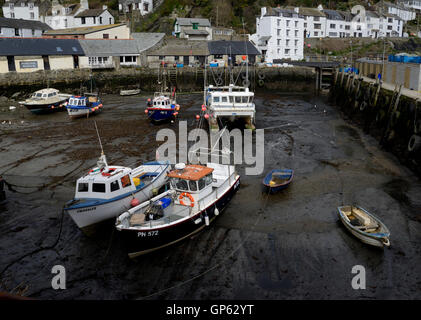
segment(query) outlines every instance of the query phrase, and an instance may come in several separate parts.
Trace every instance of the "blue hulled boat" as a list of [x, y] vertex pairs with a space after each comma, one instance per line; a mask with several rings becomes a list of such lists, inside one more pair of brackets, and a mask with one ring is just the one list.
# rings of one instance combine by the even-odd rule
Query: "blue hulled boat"
[[153, 122], [162, 122], [175, 119], [178, 113], [180, 106], [176, 103], [175, 94], [175, 88], [172, 93], [160, 92], [155, 93], [153, 100], [148, 99], [147, 108], [145, 112], [148, 116], [149, 119]]
[[273, 193], [281, 190], [287, 188], [292, 181], [293, 177], [293, 170], [289, 169], [273, 169], [267, 174], [263, 180], [263, 185], [267, 187], [269, 192]]
[[69, 115], [71, 118], [86, 117], [100, 112], [103, 106], [101, 101], [97, 94], [90, 93], [83, 96], [73, 96], [70, 98], [66, 107]]

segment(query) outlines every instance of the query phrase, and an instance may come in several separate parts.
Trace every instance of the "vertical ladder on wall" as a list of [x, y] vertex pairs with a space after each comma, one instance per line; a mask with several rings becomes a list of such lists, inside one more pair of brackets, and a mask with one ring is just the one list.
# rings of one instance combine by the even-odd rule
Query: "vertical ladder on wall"
[[171, 86], [176, 86], [177, 84], [177, 68], [168, 68], [168, 79]]

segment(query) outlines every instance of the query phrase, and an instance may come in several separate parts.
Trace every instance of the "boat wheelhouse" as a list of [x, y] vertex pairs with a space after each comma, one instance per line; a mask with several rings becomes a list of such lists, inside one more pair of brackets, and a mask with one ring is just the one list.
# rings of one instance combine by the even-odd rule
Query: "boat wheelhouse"
[[84, 228], [102, 221], [113, 218], [130, 207], [146, 200], [156, 195], [159, 189], [166, 186], [167, 181], [166, 172], [170, 169], [170, 165], [165, 162], [149, 162], [133, 169], [121, 166], [108, 166], [105, 155], [101, 155], [98, 161], [97, 166], [77, 180], [74, 199], [68, 202], [65, 206], [65, 210], [80, 228]]
[[235, 166], [209, 163], [205, 166], [201, 165], [190, 165], [179, 164], [167, 175], [170, 181], [170, 189], [154, 198], [126, 211], [117, 218], [116, 227], [124, 241], [131, 258], [171, 245], [191, 236], [208, 226], [226, 207], [240, 186], [240, 177], [235, 170]]
[[102, 109], [103, 105], [100, 99], [96, 93], [87, 93], [82, 96], [71, 96], [68, 101], [67, 108], [68, 113], [71, 118], [86, 117], [99, 113]]
[[219, 129], [219, 121], [227, 120], [232, 122], [239, 118], [241, 118], [245, 123], [247, 128], [255, 129], [255, 114], [254, 93], [247, 87], [231, 85], [227, 86], [219, 86], [215, 87], [211, 85], [206, 88], [206, 112], [208, 115], [208, 120], [211, 128]]
[[59, 90], [52, 88], [45, 89], [39, 90], [32, 94], [30, 98], [29, 98], [24, 101], [19, 102], [19, 104], [24, 105], [27, 109], [33, 113], [37, 114], [53, 112], [58, 111], [63, 111], [68, 100], [70, 95], [60, 93]]

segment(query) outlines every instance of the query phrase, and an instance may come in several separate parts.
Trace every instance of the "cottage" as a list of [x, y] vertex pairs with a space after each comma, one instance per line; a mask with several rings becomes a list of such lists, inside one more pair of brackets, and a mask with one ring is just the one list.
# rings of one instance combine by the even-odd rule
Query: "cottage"
[[43, 37], [50, 38], [57, 38], [80, 39], [131, 39], [130, 30], [126, 24], [114, 24], [110, 25], [98, 26], [84, 27], [72, 28], [56, 30], [50, 30], [44, 33]]
[[6, 0], [3, 5], [2, 9], [4, 18], [19, 19], [39, 21], [42, 21], [41, 16], [45, 15], [50, 6], [50, 2], [46, 0], [40, 1], [42, 0]]
[[103, 9], [91, 9], [85, 10], [75, 15], [75, 27], [84, 27], [106, 25], [110, 25], [114, 24], [114, 18], [108, 10], [106, 6], [104, 6]]
[[154, 11], [154, 2], [156, 1], [150, 0], [119, 0], [119, 12], [130, 14], [134, 12], [138, 12], [142, 15], [145, 15]]
[[208, 19], [196, 18], [177, 18], [174, 24], [174, 35], [178, 38], [185, 38], [191, 40], [212, 40], [212, 30], [211, 25]]
[[147, 62], [150, 67], [157, 67], [162, 64], [167, 65], [172, 65], [176, 64], [183, 65], [204, 65], [206, 58], [209, 54], [208, 45], [208, 41], [199, 41], [201, 40], [190, 41], [186, 39], [178, 39], [170, 38], [168, 39], [164, 39], [162, 46], [154, 48], [147, 53]]
[[77, 40], [50, 39], [36, 38], [0, 38], [0, 73], [6, 73], [10, 71], [23, 72], [32, 72], [42, 70], [54, 70], [73, 69], [79, 67], [79, 57], [84, 55], [83, 49]]
[[260, 53], [253, 44], [249, 41], [229, 41], [222, 40], [218, 41], [212, 41], [208, 42], [209, 54], [209, 60], [219, 60], [223, 59], [226, 65], [232, 64], [233, 65], [239, 65], [247, 61], [247, 59], [250, 64], [254, 64], [256, 61], [256, 56], [260, 55]]
[[31, 20], [13, 19], [0, 17], [0, 37], [41, 37], [44, 31], [51, 29], [48, 25], [39, 21]]

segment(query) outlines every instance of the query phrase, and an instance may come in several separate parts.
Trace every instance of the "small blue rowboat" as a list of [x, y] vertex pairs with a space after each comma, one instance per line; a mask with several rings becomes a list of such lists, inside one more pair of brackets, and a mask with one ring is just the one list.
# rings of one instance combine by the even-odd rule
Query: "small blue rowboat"
[[292, 181], [293, 177], [293, 173], [294, 171], [290, 169], [273, 169], [267, 174], [263, 180], [263, 185], [267, 187], [270, 193], [271, 192], [276, 192], [283, 189], [287, 188]]

